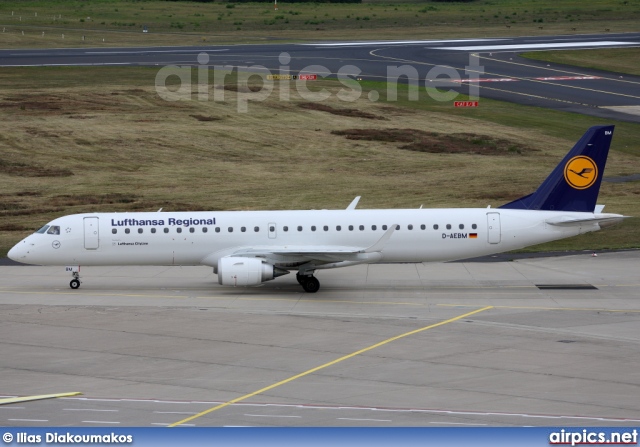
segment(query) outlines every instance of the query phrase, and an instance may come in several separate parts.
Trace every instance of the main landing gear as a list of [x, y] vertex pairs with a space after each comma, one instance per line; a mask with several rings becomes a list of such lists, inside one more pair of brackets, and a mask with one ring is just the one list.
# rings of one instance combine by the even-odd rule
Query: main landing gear
[[315, 293], [319, 290], [320, 286], [319, 280], [312, 275], [301, 275], [299, 272], [296, 276], [297, 281], [301, 284], [305, 292], [310, 293]]

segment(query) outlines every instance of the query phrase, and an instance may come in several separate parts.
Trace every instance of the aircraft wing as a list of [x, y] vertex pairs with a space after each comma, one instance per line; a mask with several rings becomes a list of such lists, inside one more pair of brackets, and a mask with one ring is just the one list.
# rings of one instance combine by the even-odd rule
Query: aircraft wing
[[[224, 256], [239, 257], [258, 257], [270, 259], [273, 263], [313, 263], [324, 264], [323, 267], [318, 266], [317, 268], [328, 268], [379, 261], [382, 257], [381, 252], [397, 227], [394, 223], [374, 244], [368, 247], [358, 246], [323, 245], [269, 245], [246, 247], [239, 247]], [[203, 265], [210, 265], [216, 259], [215, 254], [203, 259]]]
[[367, 258], [358, 255], [363, 254], [363, 248], [359, 247], [335, 246], [264, 246], [260, 247], [242, 248], [234, 252], [230, 256], [239, 257], [259, 257], [270, 258], [275, 260], [280, 259], [285, 262], [288, 260], [292, 262], [309, 261], [332, 262], [347, 260], [355, 260], [359, 258]]

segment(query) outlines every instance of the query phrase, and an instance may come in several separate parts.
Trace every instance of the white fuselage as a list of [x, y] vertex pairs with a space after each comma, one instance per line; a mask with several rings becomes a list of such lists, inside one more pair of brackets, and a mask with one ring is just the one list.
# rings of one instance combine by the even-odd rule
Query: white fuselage
[[[209, 265], [217, 268], [218, 259], [246, 249], [268, 252], [303, 247], [351, 247], [355, 249], [373, 246], [393, 224], [399, 226], [384, 246], [375, 262], [415, 262], [456, 260], [507, 251], [601, 229], [597, 223], [590, 222], [580, 226], [564, 226], [548, 225], [547, 220], [594, 218], [594, 213], [516, 210], [487, 208], [481, 209], [331, 210], [289, 211], [166, 212], [146, 213], [94, 213], [71, 215], [56, 219], [48, 224], [59, 227], [59, 234], [36, 233], [27, 237], [9, 252], [11, 259], [28, 264], [94, 266], [99, 265]], [[304, 263], [304, 257], [297, 260], [290, 256], [280, 259], [276, 253], [266, 258], [275, 266], [291, 270]]]

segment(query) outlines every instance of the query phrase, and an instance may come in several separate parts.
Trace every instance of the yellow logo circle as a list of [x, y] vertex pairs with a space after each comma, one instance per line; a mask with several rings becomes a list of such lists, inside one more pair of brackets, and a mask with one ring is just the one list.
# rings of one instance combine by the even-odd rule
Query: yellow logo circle
[[564, 174], [565, 179], [570, 186], [578, 190], [586, 189], [593, 185], [598, 176], [597, 164], [590, 158], [586, 156], [575, 156], [565, 165]]

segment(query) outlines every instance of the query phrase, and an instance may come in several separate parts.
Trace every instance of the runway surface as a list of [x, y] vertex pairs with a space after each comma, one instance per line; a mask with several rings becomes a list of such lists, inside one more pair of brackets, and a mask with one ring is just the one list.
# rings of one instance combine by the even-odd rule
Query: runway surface
[[[316, 74], [321, 77], [334, 77], [339, 73], [354, 79], [409, 82], [424, 86], [438, 86], [467, 94], [471, 85], [478, 87], [480, 98], [490, 98], [554, 109], [586, 114], [606, 119], [640, 122], [640, 77], [527, 60], [519, 57], [518, 53], [525, 51], [564, 49], [640, 47], [640, 33], [607, 33], [600, 35], [576, 35], [438, 40], [362, 42], [326, 42], [295, 44], [236, 45], [189, 47], [99, 48], [16, 50], [0, 50], [0, 66], [63, 66], [84, 65], [107, 66], [140, 65], [161, 67], [165, 65], [226, 67], [253, 72], [279, 74]], [[451, 67], [457, 80], [447, 74], [436, 76], [443, 67]], [[203, 53], [207, 54], [204, 59], [197, 59]], [[470, 55], [478, 55], [477, 62]], [[403, 76], [393, 74], [399, 70]]]
[[350, 426], [637, 426], [640, 421], [640, 280], [640, 251], [589, 255], [522, 259], [511, 262], [360, 266], [319, 272], [322, 288], [317, 294], [304, 294], [291, 274], [255, 288], [222, 288], [208, 267], [99, 267], [82, 269], [82, 287], [75, 291], [68, 288], [69, 278], [62, 267], [0, 266], [0, 396], [19, 396], [80, 392], [80, 396], [3, 404], [0, 397], [0, 425], [11, 426]]

